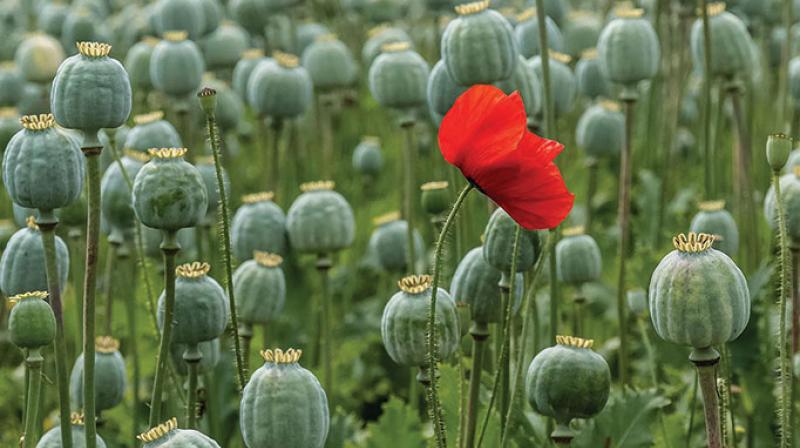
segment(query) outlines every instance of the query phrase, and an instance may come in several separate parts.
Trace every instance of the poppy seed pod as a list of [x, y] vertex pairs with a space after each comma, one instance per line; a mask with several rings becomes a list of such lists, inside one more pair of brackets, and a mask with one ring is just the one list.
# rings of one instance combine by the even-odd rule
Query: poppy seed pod
[[164, 119], [164, 113], [160, 111], [155, 111], [144, 114], [136, 115], [133, 119], [134, 125], [127, 134], [122, 146], [125, 149], [140, 152], [145, 155], [150, 148], [161, 148], [182, 147], [182, 142], [179, 134], [173, 125]]
[[[472, 320], [479, 323], [494, 323], [499, 322], [504, 313], [502, 307], [501, 288], [498, 287], [503, 274], [484, 260], [482, 247], [477, 247], [470, 250], [459, 263], [453, 276], [450, 286], [451, 296], [456, 300], [469, 305]], [[516, 314], [521, 306], [524, 293], [524, 279], [522, 273], [518, 273], [515, 283], [515, 291], [512, 311]]]
[[204, 11], [200, 0], [160, 0], [156, 3], [153, 16], [154, 18], [155, 31], [163, 37], [166, 32], [177, 31], [183, 31], [187, 33], [189, 38], [196, 41], [203, 35], [206, 28]]
[[265, 252], [255, 251], [252, 259], [241, 264], [233, 274], [233, 286], [239, 317], [239, 322], [246, 324], [267, 324], [277, 319], [283, 310], [286, 294], [286, 283], [284, 274], [281, 264], [283, 259], [278, 255]]
[[[379, 264], [386, 272], [401, 272], [411, 270], [408, 266], [408, 255], [407, 251], [408, 227], [407, 221], [401, 220], [399, 212], [392, 212], [378, 217], [373, 220], [375, 227], [368, 244], [369, 248], [375, 252]], [[415, 266], [424, 260], [425, 249], [424, 242], [420, 234], [414, 229], [413, 233], [414, 237], [415, 252], [417, 258], [414, 262]]]
[[187, 38], [187, 33], [182, 31], [170, 31], [163, 34], [164, 39], [154, 47], [150, 60], [150, 79], [154, 88], [172, 97], [182, 97], [194, 93], [199, 89], [205, 67], [203, 56], [196, 44]]
[[620, 84], [632, 90], [641, 81], [653, 78], [658, 73], [660, 57], [660, 47], [657, 34], [648, 20], [643, 17], [643, 10], [621, 7], [616, 10], [616, 18], [606, 25], [598, 40], [598, 53], [608, 77], [612, 82]]
[[335, 184], [330, 181], [320, 181], [301, 184], [302, 193], [292, 204], [288, 211], [286, 224], [290, 242], [294, 249], [301, 253], [327, 254], [341, 250], [350, 246], [353, 242], [355, 234], [355, 222], [352, 208], [343, 196], [333, 190]]
[[23, 40], [18, 46], [14, 56], [15, 63], [25, 80], [29, 82], [43, 84], [51, 82], [65, 57], [64, 51], [61, 45], [57, 40], [50, 36], [42, 33], [34, 33]]
[[[530, 58], [540, 54], [539, 31], [537, 13], [535, 8], [530, 8], [517, 16], [518, 23], [514, 30], [515, 38], [518, 44], [520, 53], [525, 59]], [[552, 18], [546, 16], [545, 20], [548, 45], [549, 51], [563, 51], [563, 37], [561, 31]]]
[[602, 270], [602, 260], [599, 247], [594, 239], [589, 235], [585, 235], [582, 227], [566, 228], [563, 232], [563, 237], [556, 246], [556, 268], [558, 279], [567, 284], [578, 285], [599, 280]]
[[690, 226], [690, 232], [703, 233], [712, 235], [714, 239], [713, 246], [729, 256], [733, 257], [737, 254], [739, 243], [739, 233], [737, 225], [731, 213], [724, 209], [725, 205], [725, 201], [706, 201], [698, 204], [699, 211], [692, 219]]
[[103, 174], [100, 185], [101, 199], [101, 210], [102, 216], [110, 230], [108, 240], [117, 244], [133, 240], [132, 236], [136, 223], [135, 215], [132, 202], [130, 189], [121, 170], [124, 169], [129, 179], [134, 179], [143, 165], [149, 159], [145, 154], [133, 151], [127, 151], [125, 156], [120, 160], [122, 167], [117, 163], [112, 164]]
[[512, 75], [508, 80], [497, 82], [495, 85], [507, 94], [511, 94], [516, 91], [520, 94], [525, 105], [525, 110], [529, 119], [537, 115], [542, 113], [542, 86], [540, 73], [530, 67], [522, 56], [519, 56], [519, 62], [515, 67]]
[[288, 253], [288, 246], [286, 230], [286, 217], [283, 211], [273, 200], [274, 196], [273, 192], [262, 192], [243, 196], [241, 200], [242, 204], [235, 213], [231, 225], [231, 238], [233, 255], [238, 261], [243, 262], [252, 258], [255, 251], [266, 252], [284, 256]]
[[5, 62], [0, 64], [0, 108], [11, 107], [15, 107], [21, 98], [22, 91], [24, 87], [24, 79], [14, 63]]
[[431, 116], [437, 124], [440, 124], [444, 116], [450, 109], [453, 105], [458, 97], [467, 90], [467, 87], [456, 84], [448, 72], [445, 64], [443, 60], [439, 60], [432, 68], [429, 75], [427, 89], [428, 108]]
[[587, 156], [597, 159], [616, 155], [620, 153], [624, 138], [624, 117], [617, 102], [602, 101], [588, 108], [579, 119], [576, 132], [576, 142], [579, 147], [583, 148]]
[[0, 108], [0, 148], [5, 149], [13, 136], [22, 129], [22, 126], [19, 119], [19, 115], [17, 109], [13, 108]]
[[[245, 103], [248, 99], [247, 87], [250, 76], [259, 63], [267, 59], [261, 49], [251, 48], [242, 52], [239, 60], [236, 64], [233, 71], [231, 85], [233, 89], [239, 96]], [[270, 57], [269, 59], [273, 63], [275, 62]]]
[[[207, 111], [210, 111], [214, 113], [218, 127], [223, 135], [228, 132], [236, 130], [241, 122], [244, 111], [244, 103], [236, 93], [230, 88], [226, 82], [215, 78], [209, 74], [204, 82], [204, 88], [198, 92], [199, 101], [191, 103], [196, 109], [201, 109], [203, 113], [197, 113], [203, 118], [204, 124]], [[211, 91], [215, 91], [213, 95], [208, 94]]]
[[[27, 220], [27, 226], [17, 231], [10, 237], [0, 258], [0, 290], [8, 297], [31, 291], [47, 291], [47, 281], [45, 269], [45, 255], [40, 232], [33, 216], [29, 216]], [[67, 245], [60, 237], [56, 235], [56, 259], [59, 270], [59, 284], [62, 289], [66, 286], [69, 269], [69, 253]]]
[[305, 113], [310, 106], [313, 96], [313, 83], [306, 69], [299, 65], [299, 60], [295, 55], [276, 51], [273, 55], [274, 62], [263, 61], [257, 65], [251, 74], [247, 85], [248, 103], [259, 115], [283, 119], [295, 118]]
[[172, 447], [213, 448], [220, 448], [219, 444], [209, 437], [198, 431], [188, 429], [184, 430], [177, 427], [177, 418], [173, 418], [137, 436], [137, 439], [143, 443], [143, 448]]
[[61, 38], [61, 43], [68, 55], [75, 55], [78, 51], [75, 45], [80, 42], [105, 40], [108, 36], [105, 33], [102, 22], [98, 21], [98, 16], [82, 5], [72, 9], [66, 16], [63, 24]]
[[[85, 447], [86, 440], [86, 436], [84, 432], [84, 417], [82, 413], [73, 413], [71, 417], [71, 424], [72, 446], [75, 448]], [[61, 426], [56, 426], [44, 434], [37, 443], [36, 448], [62, 448]], [[96, 437], [96, 448], [106, 448], [107, 445], [99, 434]]]
[[565, 24], [563, 33], [564, 43], [563, 51], [575, 58], [580, 57], [583, 52], [591, 48], [595, 48], [603, 26], [602, 21], [597, 17], [590, 13], [579, 11], [569, 14]]
[[518, 62], [519, 49], [510, 24], [501, 14], [489, 8], [489, 0], [476, 1], [454, 7], [458, 16], [448, 24], [442, 35], [441, 48], [442, 58], [446, 63], [448, 72], [456, 83], [465, 86], [497, 82], [509, 78]]
[[[780, 183], [781, 195], [785, 210], [788, 235], [790, 239], [790, 244], [796, 244], [800, 243], [800, 168], [795, 168], [793, 173], [784, 175], [780, 177]], [[770, 186], [764, 200], [764, 210], [765, 216], [771, 227], [776, 232], [778, 228], [777, 213], [777, 206], [774, 187]]]
[[[220, 193], [218, 189], [216, 174], [216, 169], [213, 156], [204, 156], [196, 159], [196, 165], [205, 185], [208, 196], [208, 204], [205, 218], [204, 225], [211, 226], [216, 222], [215, 219], [220, 200]], [[221, 166], [221, 170], [226, 193], [230, 193], [230, 179], [225, 168]]]
[[141, 41], [131, 46], [126, 55], [124, 62], [124, 66], [129, 75], [132, 88], [139, 90], [140, 89], [146, 91], [152, 89], [152, 84], [150, 76], [150, 62], [153, 51], [159, 40], [153, 37], [144, 37]]
[[790, 60], [788, 70], [789, 70], [788, 75], [789, 92], [792, 98], [795, 110], [796, 112], [800, 107], [800, 56], [796, 56]]
[[451, 201], [449, 189], [449, 183], [446, 181], [427, 182], [421, 186], [421, 200], [423, 209], [429, 214], [434, 216], [442, 214], [450, 209]]
[[[712, 76], [730, 78], [740, 75], [744, 75], [752, 69], [752, 39], [745, 24], [735, 15], [725, 10], [725, 3], [713, 3], [708, 6], [708, 17], [711, 35], [711, 53], [710, 72]], [[690, 37], [690, 44], [694, 66], [702, 73], [705, 65], [704, 52], [704, 36], [702, 19], [698, 18], [693, 24]]]
[[427, 88], [429, 73], [429, 68], [427, 62], [405, 42], [398, 42], [383, 45], [382, 52], [374, 61], [369, 70], [369, 88], [372, 95], [381, 106], [394, 109], [412, 109], [424, 105], [427, 99]]
[[8, 317], [8, 332], [11, 342], [18, 347], [24, 349], [39, 349], [52, 343], [55, 337], [56, 329], [56, 320], [52, 309], [46, 300], [48, 296], [45, 291], [34, 291], [16, 295], [9, 298], [9, 302], [13, 307]]
[[792, 149], [793, 143], [791, 138], [783, 134], [773, 134], [768, 137], [766, 148], [766, 156], [768, 163], [774, 172], [780, 172], [786, 164]]
[[[111, 337], [105, 336], [96, 337], [94, 356], [95, 356], [95, 405], [98, 412], [114, 408], [122, 402], [127, 387], [125, 362], [119, 351], [119, 341]], [[84, 369], [83, 352], [76, 360], [70, 376], [70, 394], [74, 408], [83, 408], [83, 390], [84, 384], [83, 377]]]
[[[573, 108], [577, 91], [577, 85], [575, 76], [568, 64], [571, 62], [571, 57], [565, 54], [556, 52], [550, 52], [550, 89], [553, 94], [552, 100], [554, 105], [556, 116], [562, 116], [570, 112]], [[528, 62], [530, 68], [540, 80], [543, 79], [543, 72], [541, 56], [536, 56]]]
[[377, 177], [383, 165], [383, 158], [381, 152], [380, 141], [377, 137], [365, 136], [355, 148], [352, 157], [352, 163], [354, 170], [365, 176]]
[[374, 61], [382, 52], [383, 46], [387, 44], [404, 42], [408, 44], [410, 48], [413, 48], [412, 40], [406, 31], [400, 28], [381, 25], [368, 30], [368, 38], [362, 49], [362, 60], [366, 67], [371, 67]]
[[[513, 248], [517, 224], [503, 208], [498, 208], [491, 215], [484, 232], [483, 256], [489, 264], [504, 273], [510, 273], [512, 261]], [[540, 237], [536, 231], [528, 231], [523, 229], [521, 233], [518, 248], [516, 272], [524, 272], [531, 268], [538, 257], [541, 249]]]
[[348, 47], [333, 34], [326, 34], [316, 38], [314, 42], [306, 48], [302, 55], [302, 64], [308, 72], [316, 88], [323, 90], [333, 90], [345, 88], [353, 84], [357, 76], [357, 68], [352, 53]]
[[580, 59], [575, 66], [575, 75], [579, 93], [592, 100], [602, 97], [611, 97], [612, 87], [603, 69], [602, 62], [598, 59], [597, 50], [593, 48], [583, 52]]
[[306, 48], [312, 44], [320, 36], [332, 33], [324, 24], [313, 22], [307, 22], [298, 25], [296, 34], [298, 53], [303, 54]]
[[205, 58], [206, 66], [209, 70], [229, 69], [234, 67], [238, 61], [240, 54], [248, 48], [249, 41], [249, 37], [244, 29], [232, 22], [224, 22], [203, 40], [201, 46]]

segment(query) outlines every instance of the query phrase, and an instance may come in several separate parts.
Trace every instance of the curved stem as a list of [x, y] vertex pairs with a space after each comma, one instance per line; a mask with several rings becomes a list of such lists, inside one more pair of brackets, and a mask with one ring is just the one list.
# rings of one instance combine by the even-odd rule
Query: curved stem
[[[501, 310], [503, 310], [502, 332], [500, 358], [498, 363], [499, 377], [499, 401], [498, 410], [500, 414], [500, 421], [501, 431], [507, 427], [506, 410], [508, 409], [510, 394], [509, 390], [510, 384], [510, 357], [508, 353], [510, 349], [512, 318], [506, 319], [505, 311], [513, 308], [510, 292], [511, 284], [511, 278], [517, 275], [503, 273], [499, 284], [501, 292]], [[514, 247], [518, 244], [518, 239], [519, 226], [515, 232]], [[513, 254], [518, 254], [515, 248]]]
[[[230, 234], [230, 225], [227, 195], [222, 170], [219, 139], [217, 132], [216, 120], [213, 113], [206, 113], [207, 126], [214, 159], [219, 197], [219, 209], [221, 213], [220, 225], [218, 226], [219, 238], [222, 242], [222, 255], [225, 267], [225, 286], [228, 294], [231, 319], [231, 325], [234, 347], [238, 386], [240, 391], [247, 382], [238, 333], [238, 321], [233, 287]], [[151, 421], [151, 427], [154, 426]]]
[[468, 400], [467, 420], [465, 432], [465, 448], [473, 448], [474, 444], [476, 426], [480, 404], [479, 396], [483, 366], [483, 357], [485, 350], [486, 340], [489, 336], [488, 326], [484, 323], [473, 322], [470, 331], [473, 340], [472, 355], [472, 367], [470, 373]]
[[59, 280], [60, 276], [57, 261], [55, 241], [55, 228], [58, 222], [53, 213], [40, 210], [40, 216], [37, 222], [41, 232], [45, 255], [45, 263], [48, 287], [49, 301], [56, 318], [55, 359], [57, 383], [59, 394], [59, 416], [62, 429], [61, 434], [62, 448], [72, 448], [72, 437], [70, 413], [70, 404], [66, 349], [66, 342], [63, 319], [63, 313]]
[[30, 376], [30, 381], [25, 416], [24, 448], [32, 448], [36, 446], [36, 437], [38, 421], [38, 411], [40, 398], [42, 379], [42, 372], [41, 372], [43, 360], [39, 349], [29, 349], [25, 362], [27, 370]]
[[708, 448], [722, 448], [722, 444], [720, 420], [719, 408], [716, 379], [716, 368], [719, 362], [719, 356], [718, 353], [716, 359], [693, 360], [698, 372], [699, 384], [703, 399], [706, 428], [707, 442]]
[[415, 204], [414, 171], [414, 141], [413, 136], [414, 122], [410, 121], [402, 125], [405, 135], [404, 166], [404, 217], [407, 224], [407, 233], [406, 237], [407, 251], [407, 264], [406, 269], [409, 274], [414, 274], [416, 270], [416, 261], [414, 231], [414, 208]]
[[428, 387], [427, 400], [433, 423], [437, 448], [443, 448], [447, 447], [446, 436], [446, 430], [438, 397], [436, 369], [437, 371], [438, 354], [436, 348], [436, 329], [435, 322], [437, 293], [441, 272], [445, 240], [459, 210], [470, 192], [474, 188], [472, 184], [468, 184], [463, 188], [450, 211], [437, 241], [434, 257], [434, 263], [432, 281], [431, 303], [429, 313], [427, 327], [427, 362], [430, 373], [430, 383]]
[[333, 371], [331, 353], [332, 342], [331, 339], [331, 333], [329, 281], [328, 272], [332, 265], [332, 261], [321, 253], [316, 263], [316, 267], [321, 277], [321, 286], [320, 309], [321, 311], [320, 345], [323, 373], [323, 382], [324, 388], [327, 392], [332, 403], [334, 394], [333, 383]]
[[780, 171], [773, 171], [772, 182], [774, 187], [777, 207], [779, 230], [778, 240], [780, 253], [778, 262], [780, 275], [779, 294], [779, 350], [780, 366], [779, 371], [780, 397], [777, 410], [779, 421], [780, 444], [782, 448], [792, 447], [791, 405], [791, 398], [792, 378], [790, 368], [790, 358], [787, 329], [786, 297], [790, 288], [791, 274], [789, 270], [788, 249], [788, 237], [785, 208], [782, 196], [780, 181]]

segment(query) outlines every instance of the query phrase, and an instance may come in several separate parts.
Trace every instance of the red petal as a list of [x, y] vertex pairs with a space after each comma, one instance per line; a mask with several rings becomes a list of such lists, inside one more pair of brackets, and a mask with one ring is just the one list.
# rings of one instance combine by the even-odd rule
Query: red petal
[[523, 101], [517, 92], [509, 96], [505, 95], [500, 89], [490, 85], [477, 85], [472, 87], [459, 97], [445, 116], [439, 130], [439, 144], [444, 158], [450, 163], [458, 167], [470, 179], [483, 169], [515, 150], [526, 132], [526, 116]]
[[542, 167], [553, 161], [562, 151], [564, 147], [561, 143], [541, 137], [531, 132], [526, 132], [519, 144], [518, 151], [521, 151], [520, 156], [527, 159], [531, 159], [531, 163]]

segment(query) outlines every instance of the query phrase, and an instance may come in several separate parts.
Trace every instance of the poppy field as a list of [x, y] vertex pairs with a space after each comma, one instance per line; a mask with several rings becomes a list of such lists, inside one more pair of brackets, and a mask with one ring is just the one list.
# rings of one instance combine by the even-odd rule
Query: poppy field
[[789, 0], [233, 0], [0, 0], [0, 175], [0, 448], [522, 448], [568, 446], [579, 448], [792, 448], [800, 445], [800, 149], [800, 2]]

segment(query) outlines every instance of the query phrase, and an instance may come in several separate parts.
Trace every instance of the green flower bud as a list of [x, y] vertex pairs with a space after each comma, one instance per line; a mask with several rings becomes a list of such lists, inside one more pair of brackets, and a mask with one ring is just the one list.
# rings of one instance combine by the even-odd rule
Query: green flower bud
[[438, 181], [436, 182], [429, 182], [424, 184], [420, 187], [421, 191], [421, 201], [424, 210], [431, 215], [440, 215], [448, 210], [450, 205], [450, 201], [448, 189], [448, 182], [444, 181]]
[[217, 99], [216, 97], [217, 93], [215, 89], [208, 87], [203, 87], [198, 93], [197, 95], [200, 101], [201, 106], [205, 114], [208, 116], [214, 115], [216, 107]]
[[767, 160], [772, 170], [778, 172], [784, 167], [792, 150], [792, 139], [784, 134], [771, 134], [768, 138], [766, 146], [766, 152]]

